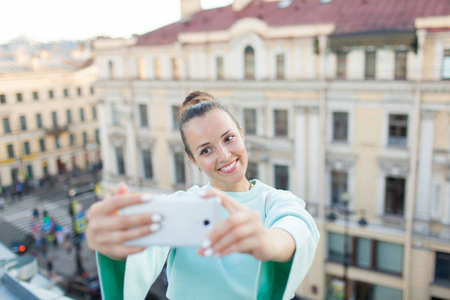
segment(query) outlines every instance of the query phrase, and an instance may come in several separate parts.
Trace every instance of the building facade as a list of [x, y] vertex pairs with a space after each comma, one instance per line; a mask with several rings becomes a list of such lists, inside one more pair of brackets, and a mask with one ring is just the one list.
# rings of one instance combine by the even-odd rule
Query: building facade
[[177, 117], [180, 103], [190, 91], [198, 89], [210, 92], [227, 105], [237, 117], [244, 131], [249, 157], [248, 175], [281, 189], [288, 189], [305, 200], [321, 231], [321, 241], [311, 270], [297, 292], [306, 299], [410, 299], [448, 299], [450, 294], [450, 86], [450, 6], [442, 1], [400, 0], [366, 1], [325, 0], [319, 1], [262, 1], [238, 0], [229, 6], [202, 11], [199, 2], [181, 0], [182, 20], [131, 39], [97, 39], [95, 43], [99, 80], [96, 84], [99, 110], [104, 186], [113, 189], [119, 181], [126, 181], [133, 187], [157, 192], [188, 188], [193, 184], [203, 184], [208, 180], [187, 160], [178, 131]]
[[0, 150], [0, 185], [15, 188], [18, 183], [26, 183], [28, 187], [36, 187], [54, 183], [55, 176], [81, 171], [90, 168], [99, 162], [100, 156], [97, 106], [93, 84], [97, 79], [96, 66], [90, 61], [83, 58], [75, 60], [55, 60], [50, 51], [40, 51], [37, 57], [16, 49], [7, 52], [0, 62], [0, 117], [1, 121]]

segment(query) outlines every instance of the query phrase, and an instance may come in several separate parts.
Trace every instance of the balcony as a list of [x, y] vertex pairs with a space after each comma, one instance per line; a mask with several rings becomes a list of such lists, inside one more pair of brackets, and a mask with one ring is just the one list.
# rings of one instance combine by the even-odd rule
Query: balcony
[[44, 129], [46, 134], [49, 135], [58, 135], [64, 132], [68, 131], [68, 125], [63, 125], [65, 126], [55, 126], [47, 128]]
[[413, 236], [425, 238], [438, 239], [443, 241], [450, 244], [450, 224], [447, 224], [440, 221], [434, 220], [426, 220], [415, 218], [414, 219], [413, 232]]

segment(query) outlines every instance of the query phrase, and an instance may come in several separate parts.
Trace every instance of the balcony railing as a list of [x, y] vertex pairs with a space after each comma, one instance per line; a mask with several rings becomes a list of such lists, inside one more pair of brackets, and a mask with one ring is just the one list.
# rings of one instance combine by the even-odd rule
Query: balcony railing
[[444, 223], [440, 221], [432, 220], [426, 220], [414, 218], [413, 230], [413, 235], [421, 237], [441, 239], [447, 241], [445, 242], [450, 242], [450, 224]]
[[63, 125], [65, 126], [57, 126], [45, 128], [45, 133], [49, 135], [57, 135], [62, 133], [68, 131], [69, 126], [67, 125]]

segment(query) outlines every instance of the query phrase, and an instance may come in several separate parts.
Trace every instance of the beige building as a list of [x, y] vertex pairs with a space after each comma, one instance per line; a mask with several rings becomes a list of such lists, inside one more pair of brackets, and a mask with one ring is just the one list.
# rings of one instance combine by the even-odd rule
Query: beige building
[[0, 133], [0, 185], [8, 186], [27, 181], [30, 185], [47, 184], [46, 179], [63, 174], [76, 168], [82, 171], [98, 162], [100, 158], [99, 137], [96, 102], [93, 84], [97, 79], [97, 70], [92, 61], [83, 58], [63, 61], [52, 56], [50, 50], [41, 50], [38, 55], [34, 56], [21, 49], [6, 53], [0, 63], [0, 116], [1, 122]]
[[[390, 0], [366, 1], [323, 0], [307, 1], [296, 0], [270, 1], [237, 0], [230, 6], [202, 11], [199, 0], [181, 0], [181, 21], [143, 35], [125, 39], [100, 39], [95, 41], [96, 58], [99, 74], [96, 90], [98, 100], [105, 187], [114, 188], [118, 181], [124, 180], [136, 188], [168, 191], [206, 182], [207, 178], [187, 161], [178, 132], [176, 115], [180, 104], [186, 94], [195, 89], [207, 90], [220, 99], [236, 114], [245, 132], [249, 159], [249, 175], [276, 187], [290, 190], [305, 200], [321, 231], [321, 241], [311, 270], [298, 290], [298, 296], [308, 299], [344, 299], [346, 282], [348, 299], [450, 299], [450, 83], [450, 8], [439, 0]], [[358, 222], [362, 217], [368, 224]]]

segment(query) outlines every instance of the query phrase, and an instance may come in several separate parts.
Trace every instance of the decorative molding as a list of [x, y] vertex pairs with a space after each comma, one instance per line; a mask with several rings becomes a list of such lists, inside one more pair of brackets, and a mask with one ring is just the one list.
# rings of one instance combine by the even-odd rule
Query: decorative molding
[[421, 113], [422, 120], [432, 120], [430, 121], [434, 120], [434, 119], [436, 115], [436, 111], [430, 110], [422, 110]]
[[115, 147], [119, 147], [124, 145], [126, 141], [126, 138], [124, 134], [118, 132], [114, 132], [109, 135], [109, 140], [111, 144]]
[[345, 154], [327, 153], [326, 156], [326, 165], [329, 169], [338, 170], [347, 170], [351, 169], [354, 165], [357, 159], [357, 155], [355, 154]]
[[380, 157], [376, 160], [378, 160], [380, 167], [386, 175], [388, 175], [398, 177], [407, 177], [409, 173], [409, 164], [408, 160], [398, 159], [387, 158], [383, 157]]

